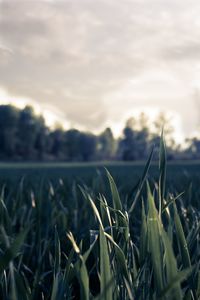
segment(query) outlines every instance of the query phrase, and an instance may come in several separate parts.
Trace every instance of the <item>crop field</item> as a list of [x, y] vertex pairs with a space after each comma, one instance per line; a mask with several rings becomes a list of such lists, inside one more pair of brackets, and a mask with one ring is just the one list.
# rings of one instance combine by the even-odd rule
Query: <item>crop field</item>
[[146, 162], [127, 164], [120, 163], [88, 164], [0, 164], [0, 299], [23, 300], [38, 300], [42, 299], [59, 300], [65, 299], [144, 300], [182, 300], [200, 300], [200, 163], [180, 162], [171, 164], [166, 162], [165, 142], [161, 139], [160, 158], [159, 164], [151, 161], [152, 155]]

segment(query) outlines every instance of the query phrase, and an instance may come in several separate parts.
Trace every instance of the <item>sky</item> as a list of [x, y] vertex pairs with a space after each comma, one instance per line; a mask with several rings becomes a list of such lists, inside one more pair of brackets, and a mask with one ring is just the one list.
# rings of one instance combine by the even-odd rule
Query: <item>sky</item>
[[74, 126], [86, 130], [98, 130], [111, 125], [115, 133], [120, 132], [126, 119], [143, 111], [151, 118], [161, 111], [168, 113], [173, 119], [177, 141], [194, 133], [200, 126], [200, 0], [194, 0], [89, 0], [45, 0], [0, 0], [0, 103], [12, 102], [20, 106], [26, 103], [30, 103], [39, 111], [43, 112], [50, 123], [57, 121], [64, 122], [64, 126]]

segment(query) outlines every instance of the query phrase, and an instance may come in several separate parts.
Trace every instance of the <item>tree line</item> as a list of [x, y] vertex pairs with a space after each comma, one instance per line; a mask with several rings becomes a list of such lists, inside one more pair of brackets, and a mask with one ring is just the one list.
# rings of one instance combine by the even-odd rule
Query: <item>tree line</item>
[[121, 138], [115, 139], [111, 129], [107, 128], [98, 135], [90, 132], [84, 132], [73, 128], [65, 131], [61, 126], [57, 126], [55, 129], [51, 129], [46, 125], [43, 117], [35, 114], [32, 107], [26, 106], [23, 110], [11, 105], [0, 105], [0, 161], [62, 161], [71, 162], [78, 161], [82, 162], [93, 161], [118, 160], [128, 161], [141, 160], [146, 159], [153, 145], [155, 146], [155, 158], [157, 158], [160, 139], [160, 130], [165, 123], [165, 134], [168, 144], [168, 159], [196, 159], [200, 158], [200, 141], [197, 137], [186, 141], [188, 145], [183, 151], [180, 145], [176, 144], [173, 138], [173, 128], [165, 115], [160, 113], [151, 130], [146, 116], [143, 112], [138, 119], [131, 118], [125, 123]]

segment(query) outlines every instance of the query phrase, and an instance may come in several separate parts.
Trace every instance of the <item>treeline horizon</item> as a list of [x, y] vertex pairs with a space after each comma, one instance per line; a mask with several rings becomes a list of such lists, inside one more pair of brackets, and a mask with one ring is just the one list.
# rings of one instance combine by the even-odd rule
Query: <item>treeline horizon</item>
[[26, 106], [23, 110], [11, 105], [0, 105], [0, 161], [14, 161], [18, 162], [27, 161], [42, 161], [51, 162], [55, 161], [78, 162], [101, 161], [117, 160], [122, 161], [130, 161], [145, 160], [154, 145], [155, 151], [154, 159], [158, 159], [158, 150], [160, 142], [160, 133], [164, 124], [165, 137], [167, 141], [168, 159], [172, 160], [179, 159], [186, 160], [200, 159], [200, 139], [196, 138], [188, 139], [185, 149], [176, 143], [173, 137], [173, 128], [164, 113], [160, 113], [154, 124], [154, 131], [149, 129], [148, 118], [143, 112], [138, 119], [131, 118], [126, 121], [122, 134], [119, 138], [114, 138], [113, 133], [111, 128], [106, 128], [99, 134], [95, 134], [91, 132], [86, 132], [73, 128], [66, 130], [60, 125], [53, 129], [49, 128], [46, 124], [43, 116], [35, 114], [34, 109], [30, 106]]

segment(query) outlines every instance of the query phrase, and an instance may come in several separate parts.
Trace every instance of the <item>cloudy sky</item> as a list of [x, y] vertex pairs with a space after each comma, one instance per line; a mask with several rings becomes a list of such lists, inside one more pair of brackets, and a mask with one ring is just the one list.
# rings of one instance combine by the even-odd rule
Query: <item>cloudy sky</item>
[[195, 131], [200, 124], [200, 0], [194, 0], [87, 0], [51, 0], [47, 1], [37, 0], [0, 0], [0, 101], [29, 101], [53, 118], [54, 112], [60, 120], [66, 120], [66, 124], [95, 131], [107, 125], [112, 125], [115, 130], [119, 129], [124, 120], [142, 110], [151, 115], [160, 110], [170, 113], [174, 118], [177, 125], [177, 134], [183, 134], [188, 135]]

